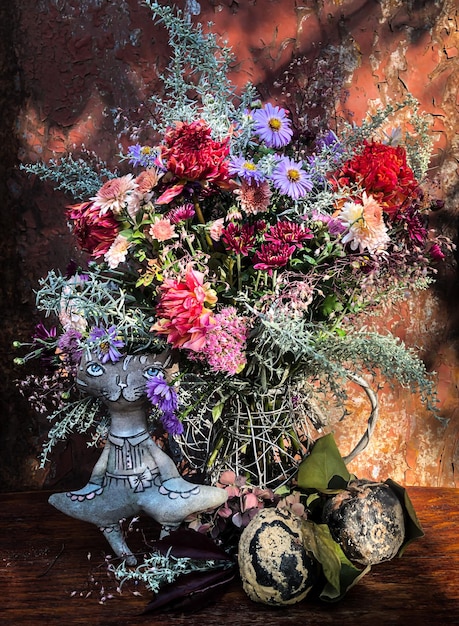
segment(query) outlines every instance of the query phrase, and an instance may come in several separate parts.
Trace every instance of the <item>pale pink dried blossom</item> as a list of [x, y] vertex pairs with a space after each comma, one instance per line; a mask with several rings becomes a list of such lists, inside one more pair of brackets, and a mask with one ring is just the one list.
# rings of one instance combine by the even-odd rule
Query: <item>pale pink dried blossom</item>
[[249, 182], [244, 180], [239, 188], [234, 192], [238, 197], [242, 208], [246, 214], [256, 214], [264, 212], [268, 209], [270, 200], [272, 193], [268, 183], [269, 182], [263, 181], [259, 183]]
[[104, 256], [106, 262], [111, 269], [116, 269], [120, 264], [126, 260], [127, 252], [131, 244], [127, 238], [120, 234], [116, 238], [109, 250], [108, 250]]
[[209, 234], [212, 240], [217, 242], [220, 240], [224, 225], [224, 218], [220, 218], [212, 222], [209, 229]]
[[91, 199], [99, 209], [101, 216], [110, 210], [116, 216], [122, 215], [128, 204], [131, 196], [137, 190], [137, 185], [132, 174], [128, 174], [122, 177], [110, 179], [101, 187], [96, 195]]
[[59, 318], [64, 331], [74, 330], [84, 334], [88, 324], [83, 312], [78, 306], [78, 300], [79, 286], [81, 283], [81, 279], [76, 276], [67, 281], [67, 283], [62, 290], [60, 303]]

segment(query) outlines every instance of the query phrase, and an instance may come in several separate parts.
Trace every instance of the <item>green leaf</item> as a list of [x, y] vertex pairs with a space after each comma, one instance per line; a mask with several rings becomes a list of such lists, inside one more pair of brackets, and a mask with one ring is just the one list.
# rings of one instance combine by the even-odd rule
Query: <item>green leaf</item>
[[339, 302], [334, 294], [329, 294], [325, 299], [321, 307], [321, 311], [323, 315], [327, 317], [336, 311], [341, 311], [343, 308], [341, 303]]
[[[129, 229], [125, 229], [120, 231], [119, 234], [120, 235], [129, 240], [134, 239], [134, 234], [132, 229], [130, 227]], [[143, 235], [142, 238], [144, 238]]]
[[356, 567], [347, 559], [338, 543], [334, 541], [327, 525], [323, 524], [317, 524], [306, 520], [302, 525], [303, 543], [306, 551], [311, 552], [315, 559], [320, 563], [326, 582], [319, 596], [322, 600], [333, 602], [342, 598], [348, 590], [370, 570], [370, 567], [361, 570]]
[[385, 482], [392, 490], [398, 498], [404, 510], [405, 516], [405, 539], [397, 554], [400, 558], [409, 544], [416, 539], [424, 536], [424, 532], [408, 494], [406, 489], [391, 479], [387, 479]]
[[298, 472], [298, 486], [303, 489], [308, 490], [314, 489], [323, 492], [327, 492], [346, 488], [351, 476], [347, 469], [345, 464], [337, 447], [333, 434], [329, 434], [316, 441], [310, 454], [301, 462]]
[[212, 416], [214, 423], [220, 418], [225, 404], [226, 403], [222, 402], [221, 403], [214, 405], [212, 409]]

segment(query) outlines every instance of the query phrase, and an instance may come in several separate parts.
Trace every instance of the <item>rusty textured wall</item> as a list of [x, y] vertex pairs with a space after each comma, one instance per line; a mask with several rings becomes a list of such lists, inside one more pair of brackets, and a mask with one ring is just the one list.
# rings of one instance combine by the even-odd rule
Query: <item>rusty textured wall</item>
[[[11, 340], [27, 338], [34, 324], [33, 290], [38, 279], [52, 266], [65, 267], [72, 245], [62, 208], [69, 199], [19, 172], [16, 164], [56, 157], [85, 147], [111, 162], [129, 136], [149, 116], [148, 95], [161, 88], [157, 76], [168, 60], [167, 36], [152, 22], [150, 10], [137, 0], [11, 0], [1, 11], [3, 75], [1, 160], [3, 204], [0, 252], [2, 272], [0, 304], [4, 331], [1, 335], [2, 379], [0, 426], [0, 479], [3, 489], [37, 488], [50, 476], [37, 471], [35, 457], [46, 421], [32, 414], [16, 392], [12, 380], [20, 373], [11, 367]], [[311, 104], [311, 119], [326, 110], [326, 94], [334, 97], [341, 113], [359, 122], [364, 112], [410, 92], [418, 98], [433, 124], [436, 141], [431, 173], [432, 187], [446, 205], [435, 217], [439, 227], [455, 237], [457, 228], [458, 177], [458, 77], [459, 49], [457, 0], [214, 0], [202, 1], [197, 18], [203, 23], [214, 22], [214, 31], [226, 39], [237, 57], [231, 78], [239, 87], [249, 80], [258, 86], [264, 100], [286, 99], [294, 109], [298, 95], [315, 85], [325, 98]], [[381, 417], [369, 447], [352, 465], [354, 472], [374, 478], [392, 477], [408, 484], [459, 485], [454, 466], [459, 460], [458, 359], [456, 338], [459, 328], [456, 272], [441, 275], [438, 287], [407, 301], [385, 318], [384, 324], [421, 352], [429, 368], [437, 370], [441, 415], [448, 420], [438, 421], [427, 414], [417, 399], [400, 389], [381, 391]], [[367, 406], [361, 395], [354, 395], [351, 417], [336, 425], [340, 446], [347, 453], [365, 426]], [[60, 475], [78, 477], [82, 462], [78, 446], [65, 450]], [[281, 86], [293, 60], [304, 73], [303, 80], [282, 91]], [[330, 75], [339, 92], [326, 91]]]

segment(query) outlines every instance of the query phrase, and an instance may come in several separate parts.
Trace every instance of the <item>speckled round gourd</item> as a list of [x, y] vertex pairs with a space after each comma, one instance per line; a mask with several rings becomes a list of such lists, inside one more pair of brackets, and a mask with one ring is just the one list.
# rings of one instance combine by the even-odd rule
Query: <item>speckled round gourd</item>
[[344, 553], [351, 561], [364, 565], [373, 565], [394, 558], [402, 545], [405, 537], [404, 510], [397, 496], [387, 484], [363, 480], [351, 481], [347, 489], [328, 499], [323, 510], [323, 520], [328, 526], [333, 537], [341, 546]]
[[301, 529], [301, 520], [288, 509], [262, 509], [243, 531], [239, 541], [238, 558], [240, 573], [244, 590], [253, 601], [270, 605], [287, 605], [299, 602], [308, 594], [314, 582], [316, 565], [312, 558], [304, 550]]

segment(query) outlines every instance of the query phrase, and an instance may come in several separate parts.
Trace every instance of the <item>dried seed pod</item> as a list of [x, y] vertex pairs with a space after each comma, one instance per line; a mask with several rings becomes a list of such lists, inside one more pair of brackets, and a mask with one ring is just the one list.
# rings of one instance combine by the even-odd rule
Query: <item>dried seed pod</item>
[[365, 480], [355, 480], [350, 483], [347, 489], [328, 499], [323, 507], [323, 522], [327, 524], [333, 537], [341, 546], [344, 553], [350, 560], [363, 565], [372, 565], [389, 560], [396, 556], [405, 539], [405, 531], [404, 510], [398, 498], [389, 485]]
[[304, 549], [301, 528], [301, 520], [287, 509], [268, 508], [260, 511], [244, 530], [239, 541], [238, 559], [240, 572], [244, 590], [253, 601], [270, 605], [287, 605], [299, 602], [308, 594], [316, 579], [317, 564]]

